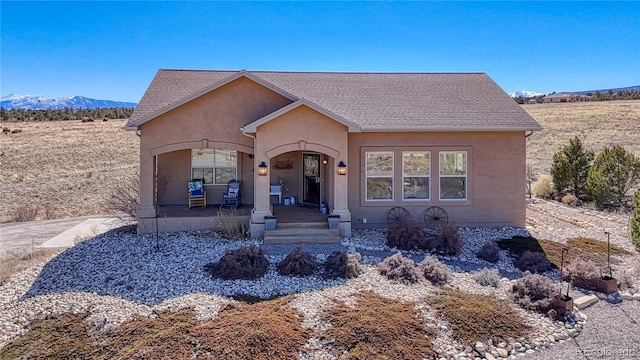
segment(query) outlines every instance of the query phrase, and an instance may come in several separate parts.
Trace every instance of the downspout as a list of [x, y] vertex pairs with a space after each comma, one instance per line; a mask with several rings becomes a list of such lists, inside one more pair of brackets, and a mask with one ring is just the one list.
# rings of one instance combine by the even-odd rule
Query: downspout
[[527, 138], [532, 135], [533, 135], [534, 131], [533, 130], [529, 130], [529, 134], [526, 134], [527, 131], [525, 131], [525, 138]]

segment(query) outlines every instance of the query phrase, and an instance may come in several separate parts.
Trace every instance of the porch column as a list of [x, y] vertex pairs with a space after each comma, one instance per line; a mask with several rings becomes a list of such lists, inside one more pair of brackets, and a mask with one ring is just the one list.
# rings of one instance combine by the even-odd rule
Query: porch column
[[136, 210], [136, 215], [138, 223], [138, 233], [143, 234], [150, 233], [154, 231], [156, 213], [155, 202], [155, 189], [156, 185], [155, 180], [156, 158], [157, 157], [141, 151], [139, 181], [140, 185], [139, 194], [139, 204]]
[[339, 157], [334, 160], [333, 168], [334, 186], [333, 192], [334, 196], [333, 201], [334, 207], [331, 211], [332, 215], [340, 215], [340, 221], [339, 230], [342, 237], [351, 237], [351, 215], [348, 206], [348, 185], [349, 169], [348, 167], [346, 175], [341, 175], [337, 174], [337, 165], [342, 161], [349, 165], [347, 161], [348, 157], [346, 148], [343, 155], [342, 152]]
[[[269, 192], [270, 178], [270, 172], [274, 170], [269, 165], [271, 160], [265, 156], [259, 156], [265, 152], [256, 151], [256, 160], [254, 163], [254, 182], [255, 186], [254, 201], [254, 208], [251, 216], [250, 233], [252, 238], [262, 238], [264, 235], [264, 217], [272, 215]], [[268, 165], [266, 177], [258, 175], [258, 165], [263, 162]]]

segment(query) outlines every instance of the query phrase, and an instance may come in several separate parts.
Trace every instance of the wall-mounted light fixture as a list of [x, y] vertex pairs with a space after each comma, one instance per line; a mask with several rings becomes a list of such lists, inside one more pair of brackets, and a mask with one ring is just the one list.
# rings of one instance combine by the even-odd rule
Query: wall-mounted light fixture
[[268, 168], [265, 162], [263, 161], [259, 164], [258, 169], [258, 175], [261, 176], [266, 176], [267, 174], [267, 170]]
[[347, 167], [345, 163], [342, 161], [340, 161], [337, 167], [338, 176], [339, 175], [346, 175], [347, 171]]
[[322, 163], [323, 165], [327, 165], [328, 161], [329, 160], [325, 157], [324, 159], [323, 157]]

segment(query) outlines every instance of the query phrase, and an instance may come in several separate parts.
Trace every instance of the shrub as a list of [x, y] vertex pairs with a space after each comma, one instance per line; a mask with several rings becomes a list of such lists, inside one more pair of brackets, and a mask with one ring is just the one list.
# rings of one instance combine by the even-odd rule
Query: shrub
[[579, 200], [575, 195], [571, 194], [567, 194], [562, 197], [561, 202], [569, 206], [576, 206], [579, 204]]
[[635, 191], [633, 198], [633, 209], [630, 220], [631, 234], [632, 242], [637, 250], [640, 251], [640, 189]]
[[563, 275], [565, 280], [570, 282], [575, 286], [587, 289], [595, 289], [600, 275], [599, 269], [595, 263], [590, 260], [586, 260], [579, 256], [577, 256], [569, 262], [564, 270], [564, 274]]
[[500, 258], [499, 253], [500, 249], [497, 244], [493, 241], [484, 244], [482, 248], [476, 253], [476, 256], [481, 259], [489, 262], [494, 263], [498, 262]]
[[543, 272], [551, 270], [552, 266], [546, 257], [545, 253], [537, 252], [525, 251], [521, 257], [516, 261], [514, 265], [523, 271], [527, 271], [536, 273]]
[[443, 285], [447, 283], [451, 278], [452, 274], [451, 270], [444, 264], [437, 259], [429, 256], [424, 259], [417, 267], [420, 273], [428, 280], [435, 285]]
[[269, 264], [268, 260], [265, 254], [265, 250], [254, 245], [248, 247], [244, 247], [234, 250], [227, 250], [218, 263], [208, 263], [203, 268], [214, 277], [226, 279], [256, 279], [263, 276], [267, 272]]
[[18, 222], [23, 222], [28, 221], [35, 220], [40, 212], [40, 207], [33, 205], [26, 205], [26, 204], [17, 207], [14, 211], [13, 216], [13, 221]]
[[385, 276], [389, 279], [398, 281], [404, 284], [415, 284], [423, 281], [424, 277], [421, 273], [415, 266], [413, 260], [403, 257], [401, 253], [399, 252], [386, 258], [378, 265], [378, 269], [381, 275]]
[[280, 275], [287, 276], [285, 275], [307, 276], [313, 274], [318, 265], [315, 255], [306, 251], [301, 247], [296, 247], [286, 256], [284, 260], [277, 264], [277, 268]]
[[139, 202], [139, 190], [140, 184], [138, 176], [127, 176], [110, 180], [111, 188], [106, 199], [106, 208], [118, 214], [123, 214], [128, 217], [136, 219], [136, 212]]
[[214, 219], [215, 224], [216, 224], [223, 236], [234, 239], [247, 237], [248, 233], [248, 225], [239, 218], [237, 212], [235, 208], [229, 209], [222, 209], [217, 212], [217, 215]]
[[551, 198], [553, 194], [553, 189], [550, 178], [547, 176], [543, 176], [533, 184], [533, 194], [537, 197], [545, 199]]
[[591, 167], [591, 164], [594, 158], [594, 152], [585, 150], [580, 139], [575, 136], [560, 152], [556, 152], [553, 156], [553, 162], [550, 171], [556, 192], [560, 194], [567, 192], [577, 197], [583, 196], [586, 185], [587, 175]]
[[488, 286], [497, 287], [500, 281], [500, 277], [498, 269], [492, 268], [494, 269], [489, 269], [485, 267], [481, 271], [476, 272], [472, 275], [473, 279], [478, 283], [483, 286]]
[[415, 222], [410, 219], [401, 219], [391, 226], [386, 234], [387, 244], [390, 247], [394, 247], [398, 249], [408, 250], [427, 249], [428, 243], [427, 235], [416, 222]]
[[525, 275], [514, 283], [512, 287], [512, 297], [515, 303], [526, 309], [538, 311], [545, 313], [552, 308], [551, 301], [554, 295], [554, 284], [552, 280], [542, 275], [537, 274], [525, 273]]
[[341, 251], [335, 251], [327, 257], [324, 267], [325, 276], [331, 278], [355, 278], [364, 272], [360, 264], [361, 257], [359, 253], [351, 254]]
[[433, 238], [429, 241], [428, 248], [429, 249], [438, 253], [448, 255], [458, 255], [462, 247], [462, 241], [459, 232], [458, 228], [453, 226], [448, 226], [444, 228], [439, 236]]
[[606, 205], [621, 206], [626, 206], [628, 199], [627, 194], [640, 180], [640, 159], [619, 146], [616, 145], [610, 148], [606, 147], [596, 158], [593, 166], [589, 171], [587, 179], [587, 192], [593, 199], [598, 207], [602, 207]]
[[636, 258], [635, 262], [628, 267], [624, 269], [618, 274], [616, 276], [618, 283], [619, 287], [624, 290], [636, 289], [636, 293], [640, 291], [640, 288], [636, 288], [636, 282], [640, 287], [640, 258]]

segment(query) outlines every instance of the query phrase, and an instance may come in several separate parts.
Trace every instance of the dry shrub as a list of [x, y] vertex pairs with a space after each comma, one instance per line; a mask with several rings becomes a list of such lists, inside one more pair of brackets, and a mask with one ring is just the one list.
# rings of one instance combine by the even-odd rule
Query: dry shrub
[[524, 308], [529, 310], [533, 310], [545, 313], [552, 308], [551, 301], [554, 295], [554, 284], [552, 280], [542, 275], [527, 273], [515, 282], [512, 287], [512, 297], [515, 303]]
[[37, 263], [58, 253], [63, 250], [56, 248], [32, 248], [32, 250], [25, 250], [14, 252], [8, 252], [0, 258], [0, 286], [3, 286], [13, 275], [30, 267]]
[[140, 183], [138, 175], [128, 175], [117, 178], [111, 179], [110, 183], [111, 185], [106, 196], [105, 205], [107, 209], [119, 215], [124, 215], [131, 218], [136, 218], [136, 211], [139, 204], [139, 193]]
[[265, 254], [265, 250], [254, 245], [248, 247], [244, 247], [234, 250], [227, 250], [218, 263], [209, 263], [204, 266], [205, 271], [209, 273], [213, 277], [225, 279], [256, 279], [262, 277], [268, 270], [269, 262]]
[[606, 254], [609, 250], [611, 254], [622, 255], [627, 255], [632, 253], [614, 244], [608, 245], [606, 241], [602, 241], [590, 238], [580, 237], [575, 238], [571, 238], [567, 240], [567, 246], [573, 250], [577, 248], [586, 252], [591, 253], [602, 254]]
[[407, 285], [421, 282], [425, 279], [420, 270], [415, 267], [413, 260], [403, 257], [401, 253], [399, 252], [384, 259], [378, 266], [378, 271], [384, 276], [391, 280], [395, 280], [399, 282]]
[[289, 305], [291, 297], [284, 297], [251, 305], [243, 304], [228, 304], [222, 309], [215, 320], [193, 328], [195, 338], [199, 344], [199, 349], [204, 358], [223, 359], [289, 359], [298, 358], [298, 351], [304, 349], [306, 343], [311, 335], [312, 330], [302, 326], [302, 315]]
[[600, 278], [600, 274], [598, 266], [593, 261], [579, 257], [575, 257], [565, 267], [563, 276], [565, 280], [570, 282], [575, 286], [587, 289], [595, 289], [599, 278]]
[[638, 292], [640, 292], [640, 257], [637, 257], [633, 263], [628, 267], [620, 271], [616, 276], [618, 283], [619, 287], [623, 290], [629, 290], [634, 289]]
[[321, 340], [328, 342], [336, 357], [343, 359], [431, 359], [437, 356], [433, 349], [432, 340], [436, 335], [436, 330], [428, 328], [415, 308], [415, 304], [411, 302], [402, 302], [384, 298], [372, 292], [363, 292], [356, 306], [351, 307], [342, 302], [322, 314], [322, 321], [332, 324], [327, 331], [321, 335]]
[[527, 271], [537, 273], [548, 271], [552, 269], [551, 263], [547, 259], [545, 254], [541, 252], [537, 252], [525, 251], [519, 259], [515, 262], [515, 266], [522, 271]]
[[452, 330], [454, 338], [464, 345], [471, 345], [478, 341], [485, 342], [490, 339], [496, 343], [526, 336], [532, 330], [506, 301], [482, 295], [467, 293], [452, 289], [447, 289], [442, 294], [432, 297], [427, 300], [440, 316], [448, 323], [448, 327]]
[[12, 218], [14, 222], [20, 222], [31, 221], [36, 219], [40, 212], [40, 207], [36, 205], [30, 205], [26, 204], [20, 206], [15, 209]]
[[565, 205], [572, 206], [578, 206], [579, 204], [579, 199], [573, 194], [567, 194], [563, 196], [561, 200]]
[[58, 216], [59, 212], [57, 208], [49, 205], [42, 207], [42, 217], [45, 219], [56, 219]]
[[404, 250], [416, 250], [421, 249], [423, 250], [428, 248], [428, 239], [427, 235], [418, 224], [410, 219], [400, 219], [390, 227], [386, 235], [387, 243], [388, 247], [393, 247]]
[[428, 248], [440, 254], [449, 255], [457, 255], [460, 253], [462, 246], [462, 241], [459, 232], [458, 228], [453, 226], [446, 226], [441, 232], [439, 236], [433, 238], [429, 241]]
[[219, 229], [223, 236], [233, 239], [244, 238], [248, 236], [248, 226], [245, 222], [241, 221], [235, 208], [231, 208], [229, 209], [222, 209], [217, 212], [217, 216], [214, 219], [215, 224]]
[[488, 286], [497, 287], [500, 282], [500, 275], [498, 269], [492, 268], [494, 269], [489, 269], [485, 267], [481, 271], [476, 272], [472, 275], [473, 279], [478, 283], [483, 286]]
[[537, 197], [548, 199], [552, 197], [554, 189], [551, 184], [551, 180], [549, 176], [544, 176], [539, 179], [533, 184], [533, 194]]
[[308, 252], [301, 247], [296, 247], [286, 256], [284, 260], [277, 264], [277, 268], [280, 275], [287, 276], [285, 275], [306, 276], [313, 275], [318, 265], [318, 263], [314, 254]]
[[324, 273], [327, 278], [355, 278], [364, 272], [360, 264], [361, 256], [359, 253], [352, 254], [348, 254], [345, 252], [339, 251], [335, 251], [327, 257], [324, 266]]
[[500, 257], [499, 253], [500, 249], [497, 244], [493, 241], [484, 244], [482, 248], [476, 253], [476, 256], [481, 259], [493, 263], [499, 262]]
[[451, 270], [444, 264], [437, 259], [433, 257], [426, 257], [417, 267], [421, 274], [434, 285], [443, 285], [450, 281], [452, 274]]

